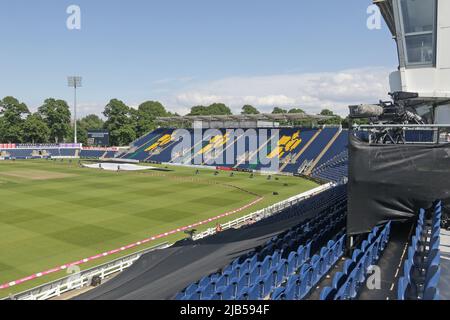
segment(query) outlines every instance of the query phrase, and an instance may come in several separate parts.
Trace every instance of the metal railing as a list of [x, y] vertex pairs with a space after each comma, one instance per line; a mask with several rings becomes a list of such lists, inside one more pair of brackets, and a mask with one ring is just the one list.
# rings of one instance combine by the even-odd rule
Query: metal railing
[[46, 300], [61, 296], [61, 295], [74, 290], [78, 290], [90, 286], [93, 278], [98, 277], [103, 280], [112, 275], [121, 272], [129, 267], [143, 255], [153, 251], [170, 247], [170, 244], [166, 242], [162, 244], [140, 251], [87, 270], [76, 272], [71, 275], [17, 294], [16, 294], [4, 299], [19, 300]]
[[[353, 133], [356, 134], [359, 132], [366, 132], [368, 135], [368, 143], [375, 144], [384, 143], [386, 139], [387, 143], [406, 144], [435, 144], [450, 143], [450, 124], [427, 124], [423, 125], [403, 124], [373, 124], [369, 125], [355, 125], [353, 128]], [[406, 139], [406, 134], [410, 134], [414, 132], [424, 133], [427, 132], [430, 134], [429, 139], [422, 140], [422, 136], [415, 141], [412, 136]]]
[[[335, 186], [336, 185], [332, 183], [328, 183], [311, 190], [275, 204], [271, 206], [242, 217], [238, 218], [234, 220], [220, 225], [223, 231], [229, 229], [233, 228], [237, 228], [249, 222], [254, 223], [279, 213], [288, 208], [297, 204], [298, 203], [316, 195]], [[199, 240], [213, 235], [217, 233], [216, 228], [210, 228], [205, 231], [200, 233], [193, 236], [193, 240]]]

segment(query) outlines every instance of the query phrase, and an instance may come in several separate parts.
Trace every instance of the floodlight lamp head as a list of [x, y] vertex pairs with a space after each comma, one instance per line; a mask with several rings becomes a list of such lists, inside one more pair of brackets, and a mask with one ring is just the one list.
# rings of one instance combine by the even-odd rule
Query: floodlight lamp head
[[68, 77], [68, 86], [73, 88], [77, 88], [82, 87], [82, 77], [76, 76], [72, 76]]

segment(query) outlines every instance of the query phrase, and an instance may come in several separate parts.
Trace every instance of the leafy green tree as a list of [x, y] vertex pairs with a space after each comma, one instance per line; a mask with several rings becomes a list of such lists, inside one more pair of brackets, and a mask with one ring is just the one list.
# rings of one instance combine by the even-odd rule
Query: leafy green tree
[[50, 135], [50, 130], [46, 123], [38, 113], [35, 113], [28, 116], [23, 125], [24, 132], [23, 137], [23, 142], [36, 143], [48, 143]]
[[139, 106], [137, 112], [137, 125], [136, 127], [138, 136], [141, 136], [155, 129], [157, 125], [155, 121], [157, 117], [165, 117], [171, 115], [160, 102], [154, 101], [146, 101]]
[[114, 137], [115, 141], [114, 145], [120, 146], [124, 146], [129, 144], [137, 138], [135, 129], [132, 125], [128, 124], [130, 125], [125, 125], [117, 129], [110, 132], [110, 135]]
[[71, 113], [68, 105], [66, 101], [62, 100], [57, 100], [53, 98], [50, 98], [45, 100], [43, 105], [38, 109], [38, 113], [46, 123], [50, 131], [50, 140], [56, 143], [59, 143], [64, 141], [69, 137], [71, 124]]
[[222, 103], [214, 103], [209, 106], [205, 107], [206, 106], [196, 106], [191, 108], [191, 112], [189, 115], [193, 116], [206, 115], [230, 115], [232, 114], [231, 109], [224, 104]]
[[[88, 131], [91, 130], [102, 130], [104, 125], [104, 121], [96, 115], [92, 114], [88, 115], [81, 119], [77, 121], [77, 139], [79, 143], [87, 144], [88, 135]], [[71, 128], [70, 138], [71, 140], [69, 141], [73, 141], [73, 128]]]
[[242, 109], [242, 110], [241, 114], [245, 115], [260, 114], [260, 113], [254, 106], [250, 105], [244, 105]]
[[207, 111], [207, 107], [203, 106], [195, 106], [191, 108], [191, 113], [190, 111], [189, 115], [194, 116], [202, 115], [206, 115]]
[[224, 104], [222, 103], [213, 103], [215, 104], [211, 104], [208, 108], [210, 115], [232, 115], [231, 109]]
[[30, 113], [26, 104], [19, 102], [15, 97], [8, 96], [1, 100], [0, 101], [0, 137], [1, 141], [10, 143], [19, 142], [23, 142], [23, 125], [25, 121], [26, 116]]
[[342, 119], [339, 115], [333, 114], [335, 113], [331, 110], [327, 109], [323, 109], [320, 114], [320, 115], [332, 117], [330, 119], [324, 120], [319, 121], [319, 124], [322, 125], [341, 125], [342, 123]]
[[304, 113], [305, 115], [305, 111], [299, 108], [295, 108], [291, 109], [287, 112], [291, 114], [300, 113]]
[[284, 109], [277, 107], [276, 106], [272, 112], [272, 114], [284, 114], [288, 112]]
[[87, 130], [99, 130], [103, 129], [104, 123], [104, 122], [101, 118], [94, 114], [92, 114], [86, 116], [80, 120], [79, 121], [79, 125], [83, 128]]
[[138, 126], [139, 112], [137, 109], [130, 107], [129, 117], [130, 121], [130, 124], [134, 129], [136, 133], [136, 137], [137, 136]]
[[7, 127], [7, 126], [3, 117], [0, 116], [0, 143], [10, 142], [5, 139], [5, 131]]
[[320, 113], [320, 115], [327, 116], [335, 116], [334, 112], [328, 109], [323, 109]]
[[135, 132], [136, 125], [133, 120], [132, 113], [131, 109], [123, 102], [116, 99], [112, 99], [106, 106], [103, 114], [107, 119], [104, 124], [104, 128], [110, 132], [110, 144], [117, 146], [121, 146], [130, 144], [136, 137], [136, 130]]

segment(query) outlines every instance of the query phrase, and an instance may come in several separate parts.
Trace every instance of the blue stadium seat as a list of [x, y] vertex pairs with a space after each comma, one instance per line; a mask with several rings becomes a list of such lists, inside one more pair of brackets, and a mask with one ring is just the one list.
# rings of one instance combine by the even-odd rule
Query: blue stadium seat
[[408, 254], [403, 267], [403, 276], [398, 283], [398, 300], [404, 300], [409, 299], [416, 300], [418, 299], [431, 300], [439, 299], [439, 293], [438, 289], [440, 277], [440, 253], [439, 249], [440, 241], [440, 227], [441, 221], [440, 208], [440, 204], [438, 201], [435, 206], [432, 218], [429, 222], [426, 219], [425, 209], [420, 210], [418, 215], [416, 231], [408, 248]]
[[423, 300], [440, 300], [440, 298], [439, 289], [435, 287], [427, 287], [424, 294]]
[[334, 288], [329, 287], [325, 287], [322, 291], [320, 295], [320, 300], [324, 301], [327, 300], [334, 300], [335, 296], [336, 296], [337, 290]]

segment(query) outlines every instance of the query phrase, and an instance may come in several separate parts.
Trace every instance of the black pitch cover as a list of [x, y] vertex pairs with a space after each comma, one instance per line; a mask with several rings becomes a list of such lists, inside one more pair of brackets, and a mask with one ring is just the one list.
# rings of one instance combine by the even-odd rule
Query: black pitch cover
[[[373, 227], [390, 220], [399, 221], [404, 221], [417, 215], [420, 208], [430, 208], [435, 200], [442, 200], [447, 210], [450, 209], [450, 144], [390, 145], [371, 145], [350, 134], [349, 155], [348, 210], [348, 234], [352, 235], [370, 232]], [[444, 208], [444, 214], [449, 213]]]

